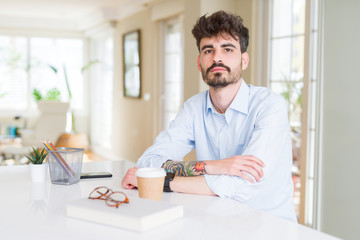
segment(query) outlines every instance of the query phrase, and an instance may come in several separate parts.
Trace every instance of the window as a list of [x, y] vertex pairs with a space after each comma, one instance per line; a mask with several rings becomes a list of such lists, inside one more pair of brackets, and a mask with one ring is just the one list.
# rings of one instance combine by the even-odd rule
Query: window
[[291, 129], [291, 134], [293, 142], [293, 177], [295, 190], [294, 195], [294, 201], [300, 223], [305, 224], [309, 226], [316, 227], [316, 200], [317, 196], [316, 181], [316, 171], [317, 161], [319, 154], [318, 138], [319, 132], [319, 104], [318, 100], [320, 95], [319, 78], [316, 70], [319, 66], [317, 60], [318, 50], [317, 46], [318, 42], [318, 0], [272, 0], [270, 7], [270, 22], [272, 23], [270, 29], [270, 68], [268, 81], [271, 88], [285, 97], [288, 103], [288, 110]]
[[162, 109], [163, 115], [162, 120], [162, 124], [161, 128], [164, 129], [168, 128], [170, 123], [175, 117], [179, 111], [182, 105], [183, 101], [183, 50], [183, 39], [182, 18], [178, 17], [163, 22], [164, 33], [163, 36], [164, 40], [163, 56], [164, 54], [163, 63], [163, 70], [162, 97]]
[[304, 57], [305, 35], [305, 20], [306, 0], [273, 0], [271, 8], [270, 49], [270, 69], [268, 82], [271, 89], [280, 94], [284, 97], [288, 104], [288, 115], [291, 128], [291, 134], [293, 145], [293, 177], [295, 193], [294, 194], [294, 202], [298, 216], [300, 212], [300, 166], [301, 126], [302, 101], [304, 81]]
[[11, 109], [18, 110], [25, 110], [28, 106], [28, 88], [29, 86], [27, 70], [28, 62], [28, 39], [23, 37], [18, 37], [0, 36], [0, 111], [7, 111]]
[[[32, 85], [31, 89], [37, 88], [45, 92], [55, 86], [61, 91], [61, 101], [68, 101], [69, 99], [68, 93], [65, 80], [65, 73], [68, 78], [72, 96], [71, 105], [73, 109], [81, 109], [83, 105], [83, 91], [84, 87], [83, 78], [81, 73], [81, 69], [83, 65], [83, 41], [80, 39], [63, 39], [41, 38], [30, 38], [30, 54], [32, 62], [31, 72], [30, 76]], [[58, 70], [58, 74], [54, 74], [49, 65], [53, 66]]]
[[104, 152], [100, 149], [112, 149], [113, 131], [113, 61], [114, 55], [113, 38], [109, 36], [108, 38], [92, 39], [92, 54], [93, 58], [99, 60], [99, 64], [95, 65], [92, 72], [91, 96], [90, 100], [91, 106], [91, 132], [92, 146], [99, 152]]
[[[37, 88], [44, 97], [50, 89], [56, 88], [61, 92], [61, 101], [68, 101], [69, 99], [64, 73], [67, 75], [72, 95], [71, 105], [72, 109], [79, 109], [83, 108], [84, 95], [83, 90], [83, 78], [81, 72], [81, 68], [83, 65], [83, 39], [34, 37], [6, 36], [0, 36], [0, 111], [8, 113], [18, 112], [30, 110], [35, 108], [34, 101], [32, 95], [33, 89]], [[58, 70], [57, 74], [52, 69]], [[53, 69], [49, 65], [54, 67]]]
[[318, 44], [319, 33], [318, 29], [319, 21], [318, 23], [319, 13], [319, 0], [312, 0], [310, 6], [309, 4], [310, 21], [308, 33], [309, 37], [309, 58], [308, 65], [309, 63], [308, 96], [308, 108], [307, 112], [308, 126], [306, 130], [307, 135], [306, 136], [307, 146], [309, 146], [306, 156], [306, 170], [304, 175], [306, 185], [306, 189], [301, 192], [305, 193], [306, 199], [304, 196], [304, 212], [305, 210], [304, 219], [304, 223], [315, 228], [318, 228], [317, 215], [317, 196], [318, 192], [317, 185], [318, 177], [316, 173], [317, 172], [318, 160], [320, 155], [319, 136], [320, 125], [319, 121], [320, 117], [320, 106], [319, 97], [321, 96], [320, 83], [320, 74], [318, 70], [320, 64], [317, 57], [319, 53]]

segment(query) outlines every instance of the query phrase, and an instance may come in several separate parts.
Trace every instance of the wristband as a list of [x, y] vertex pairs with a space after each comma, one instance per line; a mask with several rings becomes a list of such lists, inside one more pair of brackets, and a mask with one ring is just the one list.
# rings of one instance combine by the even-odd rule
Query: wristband
[[164, 187], [163, 191], [166, 192], [173, 192], [170, 188], [170, 181], [172, 181], [174, 179], [175, 175], [174, 173], [168, 172], [167, 171], [164, 182]]

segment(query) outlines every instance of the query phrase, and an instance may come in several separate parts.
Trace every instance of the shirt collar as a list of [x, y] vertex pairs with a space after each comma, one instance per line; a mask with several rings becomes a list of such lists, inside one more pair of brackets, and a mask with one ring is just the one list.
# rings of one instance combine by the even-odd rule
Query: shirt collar
[[[242, 81], [240, 88], [237, 93], [234, 99], [229, 107], [230, 108], [248, 115], [249, 92], [249, 87], [243, 79], [241, 79]], [[215, 108], [214, 107], [210, 98], [210, 94], [208, 89], [207, 93], [206, 108], [208, 110], [212, 110], [212, 112], [216, 112]]]
[[211, 110], [212, 112], [216, 112], [216, 111], [213, 106], [210, 96], [209, 90], [207, 90], [206, 99], [206, 107], [207, 111]]
[[237, 93], [234, 99], [229, 107], [230, 108], [248, 115], [249, 94], [249, 87], [243, 79], [242, 78], [242, 82], [240, 88]]

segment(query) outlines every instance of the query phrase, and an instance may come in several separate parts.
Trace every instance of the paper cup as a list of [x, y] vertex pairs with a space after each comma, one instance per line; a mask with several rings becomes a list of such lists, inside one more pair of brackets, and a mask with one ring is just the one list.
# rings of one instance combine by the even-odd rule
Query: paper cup
[[137, 170], [136, 174], [137, 178], [138, 186], [139, 197], [148, 199], [161, 201], [162, 200], [162, 196], [164, 184], [164, 179], [166, 175], [165, 169], [161, 168], [141, 168]]

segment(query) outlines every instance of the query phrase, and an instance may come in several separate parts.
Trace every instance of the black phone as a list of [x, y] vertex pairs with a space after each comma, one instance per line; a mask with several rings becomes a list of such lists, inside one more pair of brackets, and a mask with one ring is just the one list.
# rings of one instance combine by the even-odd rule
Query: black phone
[[88, 172], [86, 173], [81, 173], [80, 179], [99, 178], [108, 178], [112, 177], [112, 174], [108, 172]]

